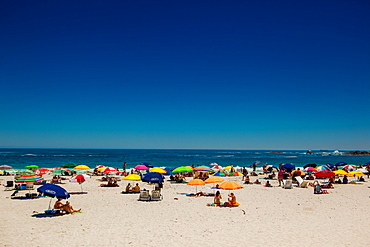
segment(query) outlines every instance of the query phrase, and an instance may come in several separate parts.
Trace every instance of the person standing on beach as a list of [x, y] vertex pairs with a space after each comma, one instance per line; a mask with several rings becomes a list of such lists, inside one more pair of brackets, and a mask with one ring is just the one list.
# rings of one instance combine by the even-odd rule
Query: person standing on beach
[[124, 174], [126, 175], [126, 169], [127, 165], [125, 161], [122, 166]]

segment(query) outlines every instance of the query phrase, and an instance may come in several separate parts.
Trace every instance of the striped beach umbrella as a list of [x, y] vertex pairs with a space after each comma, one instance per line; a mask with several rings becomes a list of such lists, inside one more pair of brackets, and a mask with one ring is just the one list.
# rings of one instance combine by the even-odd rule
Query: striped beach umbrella
[[26, 175], [22, 176], [17, 179], [15, 179], [15, 182], [18, 183], [31, 183], [40, 182], [44, 180], [43, 178], [37, 175], [33, 174], [31, 175]]

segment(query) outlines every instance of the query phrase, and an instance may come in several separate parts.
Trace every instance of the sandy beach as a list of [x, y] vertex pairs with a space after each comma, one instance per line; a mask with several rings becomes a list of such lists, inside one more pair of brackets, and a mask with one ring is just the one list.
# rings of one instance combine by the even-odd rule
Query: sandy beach
[[[82, 213], [52, 217], [33, 217], [34, 214], [43, 213], [48, 207], [51, 198], [42, 198], [30, 200], [15, 200], [9, 198], [13, 191], [5, 191], [3, 186], [0, 192], [1, 208], [1, 246], [205, 246], [370, 246], [370, 240], [366, 235], [370, 222], [369, 191], [369, 181], [359, 185], [335, 185], [335, 189], [330, 189], [328, 194], [314, 195], [312, 187], [304, 188], [282, 189], [276, 180], [269, 180], [275, 187], [267, 188], [262, 185], [243, 185], [242, 189], [233, 191], [241, 205], [235, 208], [210, 207], [206, 204], [213, 202], [213, 197], [189, 197], [177, 193], [195, 193], [196, 187], [184, 184], [172, 184], [166, 180], [162, 192], [164, 200], [157, 202], [144, 202], [138, 201], [139, 194], [121, 194], [127, 183], [133, 181], [119, 181], [120, 187], [100, 187], [98, 177], [94, 176], [83, 184], [83, 189], [89, 194], [81, 195], [73, 195], [68, 199], [75, 209], [82, 208]], [[81, 190], [80, 184], [67, 182], [61, 185], [69, 192]], [[211, 185], [197, 186], [198, 191], [213, 192]], [[153, 186], [139, 181], [141, 188], [153, 189]], [[13, 178], [5, 176], [0, 178], [2, 185]], [[223, 201], [227, 200], [227, 195], [230, 191], [221, 190]], [[242, 183], [241, 177], [225, 178]], [[19, 195], [23, 195], [29, 191], [20, 191]], [[52, 199], [53, 206], [56, 199]], [[43, 178], [50, 179], [49, 175]]]

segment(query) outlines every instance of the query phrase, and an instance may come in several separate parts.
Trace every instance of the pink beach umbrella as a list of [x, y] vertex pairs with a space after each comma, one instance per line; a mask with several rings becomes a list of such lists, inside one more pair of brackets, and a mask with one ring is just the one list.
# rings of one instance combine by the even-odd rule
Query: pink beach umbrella
[[136, 166], [135, 165], [134, 169], [139, 170], [148, 170], [148, 167], [144, 165], [141, 164]]

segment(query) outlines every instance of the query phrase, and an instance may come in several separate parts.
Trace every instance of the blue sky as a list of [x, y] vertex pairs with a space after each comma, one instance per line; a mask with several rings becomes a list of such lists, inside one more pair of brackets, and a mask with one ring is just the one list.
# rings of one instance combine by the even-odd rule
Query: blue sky
[[0, 147], [123, 148], [281, 149], [370, 149], [370, 18], [368, 1], [185, 1], [0, 1]]

